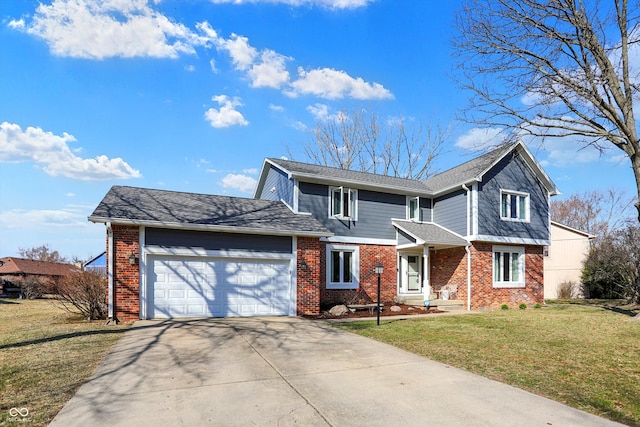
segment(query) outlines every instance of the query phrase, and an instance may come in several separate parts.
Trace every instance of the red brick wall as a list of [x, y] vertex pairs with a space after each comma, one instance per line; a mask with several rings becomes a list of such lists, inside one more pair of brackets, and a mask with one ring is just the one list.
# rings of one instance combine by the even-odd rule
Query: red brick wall
[[430, 280], [430, 284], [432, 288], [432, 293], [446, 285], [457, 285], [457, 295], [453, 298], [466, 301], [467, 297], [467, 255], [464, 247], [457, 247], [455, 248], [431, 251], [430, 256], [431, 273]]
[[[493, 288], [493, 244], [475, 242], [470, 249], [472, 269], [471, 276], [471, 310], [500, 308], [501, 304], [508, 304], [511, 309], [524, 302], [529, 305], [543, 302], [544, 295], [543, 262], [543, 248], [539, 246], [525, 246], [525, 288]], [[435, 290], [446, 284], [458, 284], [456, 299], [467, 301], [467, 256], [464, 248], [454, 248], [431, 252], [431, 286]]]
[[315, 315], [320, 313], [320, 285], [323, 275], [321, 267], [321, 253], [325, 246], [316, 238], [298, 237], [297, 242], [297, 302], [296, 313], [299, 315]]
[[380, 262], [384, 268], [384, 272], [381, 276], [381, 300], [385, 303], [391, 303], [397, 293], [397, 266], [395, 246], [379, 245], [362, 245], [345, 243], [345, 245], [359, 247], [359, 277], [360, 287], [356, 290], [326, 289], [326, 247], [327, 243], [323, 243], [321, 254], [321, 301], [322, 305], [349, 303], [369, 303], [377, 301], [377, 276], [375, 272], [376, 265]]
[[[140, 319], [140, 285], [139, 262], [140, 253], [139, 246], [139, 227], [135, 226], [113, 225], [113, 241], [115, 257], [114, 274], [114, 294], [115, 298], [114, 317], [119, 321], [126, 322]], [[130, 265], [129, 258], [132, 252], [136, 257], [136, 265]]]

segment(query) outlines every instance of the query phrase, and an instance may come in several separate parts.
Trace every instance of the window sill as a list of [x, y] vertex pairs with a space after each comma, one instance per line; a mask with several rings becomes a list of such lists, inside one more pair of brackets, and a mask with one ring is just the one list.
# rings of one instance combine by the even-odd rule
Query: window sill
[[526, 287], [525, 283], [519, 282], [494, 282], [493, 284], [493, 288], [524, 288]]
[[511, 218], [501, 217], [500, 219], [503, 221], [511, 222], [524, 223], [530, 223], [530, 219], [523, 219]]
[[327, 283], [326, 285], [326, 289], [334, 289], [338, 290], [345, 289], [358, 289], [359, 285], [356, 283]]

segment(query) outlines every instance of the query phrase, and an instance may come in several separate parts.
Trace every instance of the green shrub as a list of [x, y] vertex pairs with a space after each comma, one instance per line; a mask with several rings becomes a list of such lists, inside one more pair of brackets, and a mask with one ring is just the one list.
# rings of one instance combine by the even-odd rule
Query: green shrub
[[535, 308], [533, 309], [538, 309], [542, 308], [542, 304], [538, 303], [535, 303], [533, 307]]
[[519, 309], [523, 310], [527, 308], [527, 304], [525, 303], [520, 303], [518, 307], [519, 307]]
[[502, 310], [508, 310], [509, 308], [510, 307], [506, 304], [502, 304], [501, 307]]

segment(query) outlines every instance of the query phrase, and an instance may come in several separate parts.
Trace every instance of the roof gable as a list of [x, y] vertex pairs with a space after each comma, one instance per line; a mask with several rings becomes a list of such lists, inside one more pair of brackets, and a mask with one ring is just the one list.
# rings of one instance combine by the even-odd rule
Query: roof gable
[[465, 184], [482, 181], [484, 176], [497, 164], [508, 155], [516, 153], [522, 158], [532, 172], [543, 184], [552, 195], [560, 194], [559, 190], [530, 152], [521, 140], [517, 142], [501, 146], [489, 152], [428, 179], [425, 183], [436, 195], [443, 194], [460, 187]]
[[113, 186], [88, 219], [94, 222], [108, 222], [145, 225], [172, 228], [215, 229], [221, 231], [252, 232], [262, 234], [276, 234], [320, 236], [328, 236], [333, 235], [315, 219], [307, 215], [298, 215], [293, 213], [283, 203], [265, 200], [149, 189], [123, 186]]

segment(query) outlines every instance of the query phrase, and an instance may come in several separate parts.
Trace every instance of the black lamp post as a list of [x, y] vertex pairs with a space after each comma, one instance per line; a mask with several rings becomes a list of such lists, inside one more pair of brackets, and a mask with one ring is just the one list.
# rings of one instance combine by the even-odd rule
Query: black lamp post
[[378, 276], [377, 281], [377, 303], [378, 307], [377, 308], [377, 324], [379, 327], [380, 323], [380, 312], [381, 308], [380, 305], [381, 283], [381, 276], [384, 272], [384, 268], [381, 263], [378, 263], [375, 268], [375, 272]]

